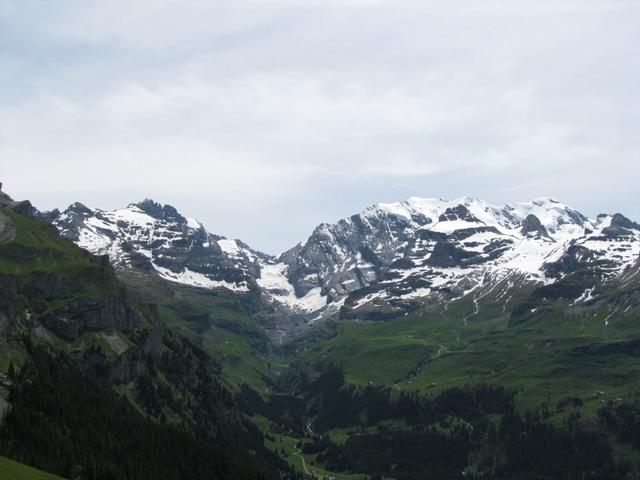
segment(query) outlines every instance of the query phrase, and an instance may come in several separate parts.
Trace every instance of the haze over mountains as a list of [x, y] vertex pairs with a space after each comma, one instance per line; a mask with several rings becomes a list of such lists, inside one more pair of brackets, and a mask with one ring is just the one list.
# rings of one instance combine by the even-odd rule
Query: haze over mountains
[[239, 240], [225, 238], [207, 231], [198, 221], [184, 216], [173, 207], [146, 200], [114, 211], [92, 210], [77, 202], [65, 210], [41, 214], [55, 225], [63, 235], [95, 254], [108, 256], [118, 270], [141, 276], [157, 276], [172, 282], [207, 289], [224, 288], [239, 294], [257, 293], [285, 315], [301, 317], [308, 325], [342, 311], [342, 316], [383, 318], [414, 310], [420, 306], [470, 295], [478, 297], [499, 285], [505, 310], [513, 289], [526, 284], [551, 284], [580, 269], [588, 269], [595, 282], [605, 282], [621, 275], [636, 263], [640, 254], [640, 225], [618, 213], [609, 213], [590, 218], [552, 198], [539, 198], [531, 201], [494, 206], [472, 196], [451, 200], [412, 197], [400, 202], [374, 205], [357, 214], [334, 223], [318, 225], [306, 240], [277, 256], [261, 253]]

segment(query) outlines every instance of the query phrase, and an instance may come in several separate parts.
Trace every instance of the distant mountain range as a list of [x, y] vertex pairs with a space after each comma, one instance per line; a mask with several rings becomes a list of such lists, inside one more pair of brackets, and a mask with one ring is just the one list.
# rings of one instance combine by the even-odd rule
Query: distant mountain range
[[242, 242], [216, 235], [172, 207], [147, 200], [111, 212], [75, 203], [63, 211], [41, 212], [0, 192], [0, 418], [0, 455], [69, 478], [165, 478], [302, 479], [312, 470], [322, 475], [381, 478], [640, 478], [636, 457], [640, 449], [640, 340], [640, 225], [618, 213], [589, 218], [550, 197], [497, 207], [471, 197], [448, 201], [415, 197], [393, 204], [377, 204], [339, 222], [317, 226], [307, 240], [276, 257], [259, 252]]
[[[493, 206], [477, 198], [466, 197], [450, 201], [413, 197], [400, 202], [376, 204], [355, 215], [332, 224], [320, 224], [305, 241], [276, 257], [256, 251], [242, 241], [230, 239], [208, 232], [200, 222], [184, 216], [173, 207], [147, 200], [113, 211], [91, 209], [76, 202], [65, 210], [40, 213], [41, 217], [53, 223], [63, 235], [94, 254], [107, 255], [119, 272], [142, 277], [159, 277], [172, 282], [204, 289], [225, 288], [240, 295], [257, 294], [285, 316], [294, 316], [309, 324], [336, 314], [353, 318], [383, 318], [414, 310], [419, 307], [469, 295], [479, 297], [499, 287], [504, 303], [508, 303], [512, 290], [523, 285], [550, 285], [577, 271], [587, 272], [594, 285], [617, 278], [636, 266], [640, 253], [640, 225], [620, 214], [603, 214], [590, 218], [552, 198], [540, 198], [527, 202]], [[586, 299], [590, 293], [585, 290], [574, 294]]]

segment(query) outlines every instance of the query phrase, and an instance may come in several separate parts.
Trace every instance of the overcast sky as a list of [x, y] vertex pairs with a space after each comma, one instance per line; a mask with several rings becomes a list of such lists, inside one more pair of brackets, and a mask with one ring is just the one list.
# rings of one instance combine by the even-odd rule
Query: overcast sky
[[14, 199], [30, 198], [39, 209], [63, 208], [75, 201], [110, 210], [149, 196], [203, 222], [211, 232], [242, 239], [257, 249], [276, 254], [306, 237], [317, 223], [343, 218], [375, 202], [400, 200], [408, 196], [452, 198], [469, 193], [496, 204], [550, 195], [590, 215], [614, 209], [640, 220], [640, 0], [605, 0], [437, 0], [207, 1], [139, 0], [61, 1], [0, 0], [0, 179]]

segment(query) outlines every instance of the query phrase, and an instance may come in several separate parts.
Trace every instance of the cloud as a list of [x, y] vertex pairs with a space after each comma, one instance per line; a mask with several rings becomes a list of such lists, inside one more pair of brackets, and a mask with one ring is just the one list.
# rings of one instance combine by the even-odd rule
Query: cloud
[[550, 194], [591, 214], [603, 204], [639, 217], [637, 193], [624, 185], [640, 172], [637, 112], [640, 101], [640, 66], [631, 61], [640, 35], [634, 21], [640, 11], [636, 1], [501, 1], [364, 1], [206, 1], [72, 2], [53, 5], [46, 1], [4, 1], [0, 7], [4, 48], [0, 58], [0, 170], [7, 189], [48, 209], [78, 200], [108, 209], [148, 196], [171, 202], [218, 232], [238, 237], [273, 253], [302, 239], [316, 223], [346, 216], [374, 201], [391, 201], [412, 195], [452, 197], [470, 193], [498, 203]]

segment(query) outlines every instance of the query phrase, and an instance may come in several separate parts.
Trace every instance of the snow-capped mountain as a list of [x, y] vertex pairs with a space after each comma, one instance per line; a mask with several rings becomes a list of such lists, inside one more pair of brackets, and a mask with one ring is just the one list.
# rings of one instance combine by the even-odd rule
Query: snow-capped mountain
[[592, 220], [552, 198], [541, 198], [528, 202], [494, 206], [476, 198], [466, 197], [450, 201], [413, 197], [401, 202], [374, 205], [357, 214], [333, 224], [320, 224], [307, 240], [276, 258], [257, 252], [239, 240], [232, 240], [210, 233], [196, 220], [183, 217], [175, 208], [148, 200], [114, 211], [93, 210], [76, 203], [64, 211], [45, 214], [63, 234], [94, 253], [108, 255], [117, 269], [151, 273], [170, 281], [201, 288], [225, 288], [240, 294], [258, 290], [267, 302], [286, 314], [302, 317], [309, 322], [335, 314], [346, 303], [342, 313], [356, 315], [368, 310], [399, 312], [424, 304], [453, 299], [500, 284], [505, 291], [514, 286], [551, 284], [577, 270], [586, 268], [599, 281], [606, 281], [629, 272], [640, 257], [640, 226], [620, 214], [601, 215]]
[[79, 203], [73, 204], [63, 212], [54, 216], [52, 221], [62, 234], [94, 254], [108, 255], [116, 269], [155, 274], [169, 281], [204, 288], [224, 288], [237, 292], [248, 292], [253, 278], [259, 273], [262, 254], [252, 250], [242, 242], [209, 233], [200, 223], [193, 219], [183, 217], [173, 206], [157, 204], [149, 199], [114, 211], [92, 210]]
[[497, 207], [471, 196], [451, 201], [436, 199], [410, 198], [402, 202], [375, 205], [358, 214], [333, 224], [323, 224], [317, 227], [309, 239], [281, 256], [279, 261], [284, 265], [297, 296], [305, 296], [316, 291], [333, 303], [342, 303], [348, 298], [351, 311], [373, 309], [406, 308], [408, 304], [430, 302], [461, 297], [475, 290], [507, 280], [511, 286], [525, 282], [536, 284], [552, 283], [582, 266], [588, 266], [603, 280], [621, 274], [637, 260], [640, 253], [640, 227], [619, 214], [589, 219], [575, 210], [553, 199], [545, 198]]
[[129, 275], [156, 275], [171, 282], [188, 286], [209, 289], [224, 288], [239, 294], [244, 294], [254, 291], [262, 292], [266, 301], [273, 304], [288, 315], [303, 316], [327, 308], [327, 297], [320, 295], [320, 287], [299, 297], [288, 279], [287, 266], [277, 262], [275, 258], [254, 250], [239, 240], [229, 239], [209, 232], [196, 220], [182, 216], [174, 207], [157, 203], [151, 200], [145, 200], [114, 211], [91, 209], [79, 203], [74, 203], [62, 212], [56, 211], [39, 213], [42, 218], [53, 223], [64, 236], [97, 255], [108, 255], [116, 269]]

